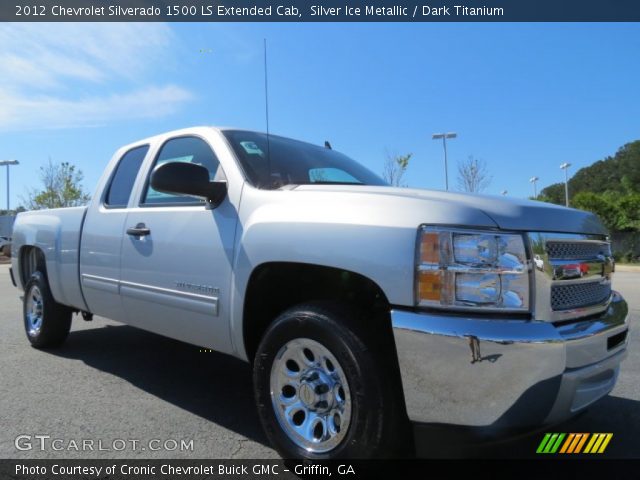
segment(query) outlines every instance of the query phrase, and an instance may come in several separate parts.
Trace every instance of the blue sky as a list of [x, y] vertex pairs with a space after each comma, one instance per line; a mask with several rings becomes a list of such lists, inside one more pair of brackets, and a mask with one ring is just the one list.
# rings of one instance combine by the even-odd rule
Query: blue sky
[[[326, 141], [380, 174], [386, 153], [414, 153], [406, 178], [410, 187], [444, 189], [442, 144], [430, 139], [433, 132], [456, 131], [459, 137], [449, 143], [450, 185], [456, 186], [456, 162], [471, 156], [485, 160], [493, 179], [486, 193], [498, 194], [505, 188], [513, 197], [531, 196], [530, 176], [540, 176], [539, 188], [564, 179], [559, 163], [572, 162], [571, 172], [613, 153], [623, 144], [640, 138], [640, 24], [219, 24], [0, 24], [0, 159], [17, 158], [22, 164], [11, 169], [12, 208], [18, 205], [27, 188], [39, 186], [36, 170], [49, 159], [72, 162], [84, 170], [84, 186], [91, 193], [107, 161], [118, 146], [164, 131], [200, 124], [226, 125], [265, 130], [263, 84], [263, 37], [268, 40], [271, 132], [321, 144]], [[0, 171], [0, 208], [6, 208], [5, 171]]]

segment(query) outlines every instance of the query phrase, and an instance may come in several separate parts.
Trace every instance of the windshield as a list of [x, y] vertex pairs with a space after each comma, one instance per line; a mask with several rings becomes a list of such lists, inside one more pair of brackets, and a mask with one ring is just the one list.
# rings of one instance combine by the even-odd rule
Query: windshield
[[332, 184], [361, 185], [371, 185], [382, 186], [387, 185], [381, 178], [345, 155], [330, 149], [278, 136], [270, 135], [267, 143], [267, 135], [258, 132], [228, 130], [222, 132], [231, 145], [249, 180], [254, 186], [264, 189], [276, 189], [285, 185]]

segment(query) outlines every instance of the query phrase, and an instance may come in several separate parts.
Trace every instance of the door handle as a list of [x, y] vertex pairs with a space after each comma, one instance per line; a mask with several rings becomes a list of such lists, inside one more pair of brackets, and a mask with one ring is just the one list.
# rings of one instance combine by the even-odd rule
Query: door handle
[[127, 235], [138, 236], [145, 236], [150, 234], [151, 230], [143, 223], [138, 223], [135, 227], [131, 227], [126, 230]]

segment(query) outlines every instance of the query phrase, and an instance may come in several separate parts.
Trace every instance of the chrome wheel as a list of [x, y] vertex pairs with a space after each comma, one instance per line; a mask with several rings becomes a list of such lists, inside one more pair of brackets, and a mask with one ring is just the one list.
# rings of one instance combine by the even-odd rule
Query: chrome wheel
[[279, 423], [291, 441], [310, 452], [317, 453], [327, 452], [337, 447], [347, 434], [351, 418], [351, 400], [349, 386], [342, 367], [331, 352], [319, 342], [306, 338], [298, 338], [288, 342], [280, 349], [273, 362], [270, 378], [270, 391], [273, 407]]
[[29, 336], [35, 336], [39, 334], [42, 327], [43, 317], [43, 299], [40, 290], [37, 286], [33, 286], [28, 293], [26, 309], [27, 328]]

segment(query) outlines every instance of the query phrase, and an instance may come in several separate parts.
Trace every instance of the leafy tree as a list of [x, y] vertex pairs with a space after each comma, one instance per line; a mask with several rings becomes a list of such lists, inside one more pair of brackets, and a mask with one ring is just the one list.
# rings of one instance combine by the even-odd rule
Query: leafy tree
[[411, 153], [404, 155], [391, 154], [387, 152], [387, 156], [384, 164], [383, 177], [386, 182], [393, 186], [400, 187], [406, 187], [407, 185], [401, 182], [408, 167], [410, 159], [411, 159], [413, 154]]
[[638, 188], [637, 186], [633, 184], [633, 182], [628, 175], [623, 175], [621, 179], [621, 186], [622, 192], [628, 195], [634, 193]]
[[[569, 190], [571, 206], [592, 212], [598, 215], [610, 231], [633, 231], [640, 232], [640, 140], [628, 143], [619, 149], [613, 157], [608, 157], [578, 171], [569, 181]], [[564, 204], [564, 183], [555, 183], [543, 189], [538, 199], [553, 203]]]
[[618, 198], [617, 205], [618, 216], [617, 225], [617, 230], [622, 231], [640, 231], [640, 193], [632, 193]]
[[579, 170], [570, 181], [570, 186], [575, 192], [584, 191], [592, 191], [598, 193], [609, 191], [625, 192], [625, 188], [629, 187], [636, 192], [640, 192], [640, 140], [623, 145], [614, 156], [599, 161], [588, 167]]
[[[568, 183], [571, 203], [573, 205], [573, 196], [581, 192], [592, 192], [596, 193], [615, 192], [623, 194], [640, 193], [640, 140], [626, 144], [617, 151], [615, 155], [598, 161], [587, 167], [578, 170]], [[541, 197], [548, 199], [551, 203], [564, 204], [564, 181], [548, 186], [541, 191]]]
[[613, 230], [617, 229], [619, 212], [618, 207], [613, 199], [608, 195], [589, 192], [579, 192], [573, 197], [571, 205], [572, 207], [592, 212], [599, 216], [602, 221], [609, 230]]
[[[561, 205], [565, 205], [565, 190], [564, 183], [557, 183], [549, 186], [543, 189], [538, 196], [538, 200], [556, 204]], [[570, 188], [570, 197], [573, 197], [572, 193]]]
[[48, 163], [40, 168], [40, 179], [44, 188], [41, 190], [30, 190], [27, 194], [27, 198], [23, 199], [29, 210], [68, 207], [83, 205], [87, 203], [90, 197], [83, 189], [81, 183], [83, 179], [83, 173], [73, 165], [67, 162], [55, 163], [49, 159]]
[[479, 193], [485, 190], [489, 185], [492, 178], [488, 173], [486, 162], [475, 158], [473, 156], [469, 156], [467, 160], [458, 163], [458, 188], [462, 191], [474, 193]]
[[580, 209], [590, 211], [598, 215], [608, 229], [615, 231], [640, 231], [640, 193], [631, 193], [624, 195], [614, 192], [609, 191], [604, 193], [584, 192], [580, 192], [576, 194], [573, 200], [573, 206]]

